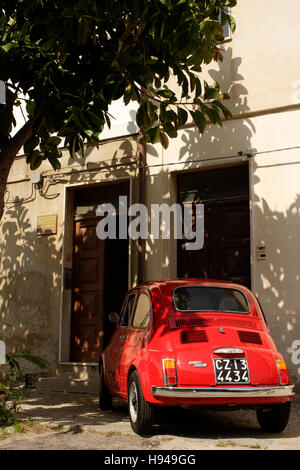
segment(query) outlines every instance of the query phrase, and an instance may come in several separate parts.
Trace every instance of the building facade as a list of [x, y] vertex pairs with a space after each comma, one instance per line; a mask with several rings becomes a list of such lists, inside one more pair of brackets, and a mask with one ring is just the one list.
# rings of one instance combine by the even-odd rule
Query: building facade
[[227, 279], [246, 284], [254, 291], [263, 307], [275, 342], [285, 358], [296, 385], [300, 376], [300, 311], [299, 302], [300, 268], [300, 64], [297, 60], [300, 50], [298, 35], [300, 20], [295, 13], [300, 8], [300, 0], [287, 3], [283, 9], [280, 0], [242, 0], [232, 12], [237, 24], [236, 32], [223, 43], [224, 61], [208, 65], [202, 75], [208, 82], [219, 81], [222, 90], [230, 95], [227, 105], [234, 115], [220, 126], [208, 124], [203, 136], [189, 123], [165, 149], [159, 144], [146, 146], [147, 163], [145, 179], [142, 186], [143, 200], [150, 218], [152, 204], [183, 204], [200, 202], [204, 204], [205, 226], [204, 246], [200, 250], [187, 251], [183, 242], [172, 237], [154, 237], [149, 223], [149, 235], [144, 243], [142, 264], [137, 241], [129, 237], [115, 240], [100, 240], [96, 234], [97, 218], [96, 209], [99, 204], [108, 203], [117, 208], [121, 196], [127, 196], [128, 206], [141, 201], [138, 134], [134, 119], [135, 109], [119, 111], [116, 106], [116, 124], [110, 132], [105, 132], [99, 149], [87, 149], [85, 158], [70, 159], [64, 150], [60, 171], [55, 171], [46, 163], [32, 176], [23, 154], [16, 158], [11, 171], [7, 188], [5, 213], [1, 223], [1, 268], [0, 295], [1, 339], [5, 341], [8, 349], [25, 350], [47, 357], [50, 363], [50, 375], [86, 380], [95, 376], [99, 353], [109, 339], [111, 332], [108, 313], [119, 310], [124, 292], [141, 278], [147, 280], [192, 276]]

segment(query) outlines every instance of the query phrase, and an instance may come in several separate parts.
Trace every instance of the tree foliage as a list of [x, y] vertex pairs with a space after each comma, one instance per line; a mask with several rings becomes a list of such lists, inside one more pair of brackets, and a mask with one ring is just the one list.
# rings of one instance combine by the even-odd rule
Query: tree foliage
[[84, 145], [97, 146], [105, 123], [110, 125], [109, 104], [122, 97], [125, 103], [138, 101], [137, 124], [143, 130], [146, 142], [160, 142], [167, 148], [169, 138], [176, 137], [179, 128], [185, 124], [190, 116], [202, 134], [208, 121], [222, 125], [222, 114], [226, 117], [230, 114], [223, 102], [224, 98], [217, 83], [210, 85], [201, 79], [201, 66], [222, 58], [220, 43], [223, 38], [223, 27], [227, 22], [234, 31], [235, 23], [227, 9], [237, 4], [235, 0], [2, 0], [0, 10], [0, 77], [7, 85], [6, 105], [0, 105], [0, 148], [2, 155], [12, 142], [11, 131], [15, 123], [13, 112], [22, 97], [26, 97], [26, 117], [30, 125], [30, 132], [23, 137], [24, 150], [32, 170], [36, 169], [43, 160], [49, 160], [54, 169], [60, 168], [61, 144], [68, 148], [71, 156], [79, 151], [84, 152]]

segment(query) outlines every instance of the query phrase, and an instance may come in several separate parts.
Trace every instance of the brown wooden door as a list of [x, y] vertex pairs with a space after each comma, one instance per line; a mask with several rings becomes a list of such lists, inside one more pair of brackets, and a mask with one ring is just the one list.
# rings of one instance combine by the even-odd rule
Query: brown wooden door
[[190, 251], [184, 250], [184, 241], [178, 242], [178, 277], [198, 277], [227, 280], [240, 283], [250, 287], [250, 237], [249, 214], [249, 201], [247, 197], [246, 199], [218, 201], [213, 202], [209, 201], [204, 203], [204, 228], [205, 232], [204, 245], [201, 250]]
[[218, 207], [217, 218], [219, 225], [219, 237], [217, 242], [219, 247], [219, 260], [218, 265], [221, 278], [246, 285], [251, 288], [250, 269], [250, 228], [249, 205], [249, 200], [224, 203]]
[[74, 257], [73, 272], [73, 307], [71, 329], [71, 361], [80, 362], [98, 362], [100, 354], [103, 348], [104, 320], [104, 289], [105, 241], [98, 238], [96, 234], [96, 228], [99, 218], [92, 217], [88, 219], [75, 221]]

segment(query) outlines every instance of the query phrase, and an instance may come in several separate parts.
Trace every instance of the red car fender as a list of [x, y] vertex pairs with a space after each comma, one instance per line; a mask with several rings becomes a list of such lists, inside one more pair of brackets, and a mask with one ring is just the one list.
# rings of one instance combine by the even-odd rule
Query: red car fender
[[[145, 400], [152, 403], [156, 403], [158, 400], [153, 396], [152, 391], [152, 386], [155, 385], [163, 386], [164, 384], [162, 365], [162, 356], [166, 357], [166, 353], [164, 354], [160, 351], [151, 351], [138, 361], [133, 362], [130, 367], [128, 373], [127, 384], [131, 374], [135, 369], [138, 373], [143, 393]], [[128, 393], [128, 386], [127, 391]]]

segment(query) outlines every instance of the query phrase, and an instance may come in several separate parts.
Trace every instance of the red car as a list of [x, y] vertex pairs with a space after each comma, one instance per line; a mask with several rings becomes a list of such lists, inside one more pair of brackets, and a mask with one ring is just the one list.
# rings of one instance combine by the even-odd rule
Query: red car
[[278, 351], [273, 341], [261, 307], [253, 293], [243, 286], [221, 281], [176, 279], [146, 283], [128, 291], [120, 315], [110, 314], [110, 320], [118, 321], [114, 333], [99, 362], [100, 382], [99, 406], [104, 410], [112, 407], [112, 396], [118, 396], [128, 402], [129, 415], [132, 428], [137, 434], [145, 434], [151, 430], [155, 411], [159, 406], [193, 405], [209, 407], [252, 408], [256, 410], [258, 421], [264, 431], [281, 432], [287, 425], [290, 413], [290, 404], [294, 394], [291, 378], [282, 355]]

